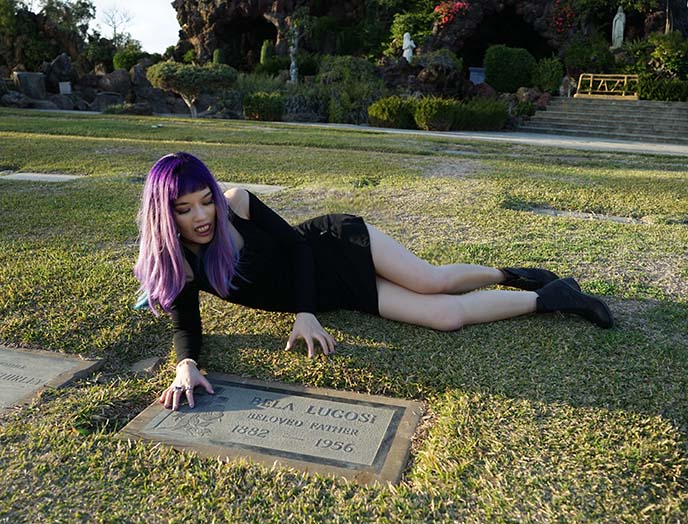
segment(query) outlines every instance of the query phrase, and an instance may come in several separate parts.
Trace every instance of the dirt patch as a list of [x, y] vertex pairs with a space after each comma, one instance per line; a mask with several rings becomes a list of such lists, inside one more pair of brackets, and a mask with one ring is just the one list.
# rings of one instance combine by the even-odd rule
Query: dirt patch
[[430, 165], [424, 166], [421, 172], [422, 176], [430, 177], [457, 178], [463, 178], [472, 177], [481, 174], [484, 170], [480, 161], [463, 159], [465, 160], [443, 160], [438, 162], [434, 162]]
[[585, 212], [567, 211], [548, 208], [537, 207], [533, 207], [525, 210], [536, 214], [560, 217], [567, 217], [588, 220], [605, 221], [618, 223], [637, 224], [650, 223], [642, 218], [638, 219], [627, 217], [591, 213]]

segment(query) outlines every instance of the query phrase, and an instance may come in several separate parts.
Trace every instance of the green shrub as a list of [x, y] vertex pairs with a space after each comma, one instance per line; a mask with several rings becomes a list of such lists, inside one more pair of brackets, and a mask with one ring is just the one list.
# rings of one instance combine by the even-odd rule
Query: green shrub
[[379, 127], [385, 127], [405, 129], [412, 129], [416, 128], [414, 116], [416, 105], [416, 100], [412, 98], [403, 98], [399, 96], [392, 96], [375, 101], [368, 109], [368, 120], [371, 125]]
[[219, 65], [220, 64], [226, 64], [226, 59], [224, 50], [220, 48], [213, 50], [213, 56], [212, 60], [213, 64]]
[[560, 60], [553, 57], [541, 59], [536, 65], [533, 71], [532, 78], [532, 83], [541, 90], [553, 94], [557, 94], [564, 75], [564, 67]]
[[364, 59], [350, 56], [325, 56], [322, 60], [319, 73], [316, 79], [317, 84], [326, 91], [329, 99], [328, 110], [328, 122], [363, 124], [368, 123], [368, 106], [384, 95], [384, 82], [376, 75], [374, 65]]
[[121, 115], [152, 115], [153, 113], [150, 105], [141, 103], [140, 104], [124, 103], [122, 104], [114, 104], [107, 107], [103, 112], [104, 114]]
[[5, 79], [0, 78], [0, 97], [8, 92], [8, 88], [4, 80]]
[[454, 111], [454, 120], [452, 125], [452, 129], [457, 130], [498, 130], [503, 128], [507, 122], [508, 116], [507, 108], [506, 104], [498, 100], [480, 99], [476, 99], [456, 105]]
[[124, 69], [128, 71], [142, 58], [147, 54], [140, 51], [124, 49], [115, 53], [112, 60], [115, 69]]
[[254, 69], [254, 73], [261, 75], [277, 76], [281, 70], [289, 70], [290, 66], [290, 56], [274, 56], [265, 60], [265, 63], [258, 64]]
[[581, 73], [612, 73], [616, 72], [615, 62], [612, 54], [609, 49], [609, 44], [605, 38], [597, 34], [587, 37], [577, 33], [570, 41], [564, 52], [564, 63], [568, 72], [576, 77]]
[[286, 88], [285, 84], [278, 79], [271, 76], [252, 73], [239, 73], [236, 80], [231, 87], [223, 90], [220, 95], [219, 104], [220, 110], [226, 114], [240, 118], [243, 113], [242, 104], [244, 96], [259, 92], [280, 92]]
[[283, 97], [281, 93], [256, 92], [243, 97], [243, 110], [245, 118], [252, 120], [271, 121], [281, 121], [283, 112]]
[[299, 52], [297, 56], [297, 60], [299, 72], [299, 76], [316, 76], [319, 71], [319, 55], [305, 52]]
[[504, 45], [495, 45], [488, 48], [485, 54], [484, 62], [485, 74], [485, 81], [491, 86], [498, 91], [511, 93], [516, 91], [520, 87], [527, 87], [531, 86], [531, 78], [533, 70], [536, 64], [534, 57], [526, 50], [521, 48], [511, 48]]
[[184, 54], [182, 58], [182, 62], [185, 64], [191, 64], [195, 62], [196, 56], [195, 49], [192, 48], [187, 51]]
[[326, 90], [322, 86], [302, 84], [290, 84], [286, 85], [284, 95], [284, 108], [283, 119], [286, 121], [309, 122], [322, 122], [327, 121], [329, 98]]
[[172, 45], [166, 48], [165, 51], [162, 56], [162, 59], [166, 61], [174, 58], [174, 54], [175, 52], [176, 46]]
[[260, 64], [266, 64], [269, 60], [273, 58], [275, 53], [275, 48], [274, 43], [270, 40], [264, 40], [261, 47], [260, 60]]
[[650, 53], [650, 65], [656, 74], [668, 78], [675, 78], [684, 79], [688, 73], [688, 40], [684, 39], [682, 35], [679, 31], [673, 31], [666, 34], [652, 34], [648, 39], [650, 45], [653, 49]]
[[641, 99], [649, 100], [672, 101], [688, 101], [688, 81], [677, 79], [658, 78], [652, 75], [646, 75], [639, 76], [638, 87], [639, 95]]
[[457, 111], [461, 103], [457, 100], [431, 96], [422, 98], [417, 102], [414, 117], [416, 125], [421, 129], [433, 131], [448, 131], [453, 127]]
[[318, 77], [317, 82], [323, 84], [335, 84], [340, 82], [357, 81], [355, 80], [368, 81], [372, 81], [378, 79], [375, 73], [375, 68], [373, 64], [365, 59], [351, 56], [325, 56], [322, 60]]
[[536, 111], [535, 104], [530, 101], [518, 101], [511, 112], [515, 116], [533, 116]]
[[244, 95], [262, 91], [265, 92], [278, 92], [286, 86], [278, 79], [267, 75], [252, 73], [253, 74], [240, 73], [232, 86], [233, 89], [239, 91], [243, 97]]

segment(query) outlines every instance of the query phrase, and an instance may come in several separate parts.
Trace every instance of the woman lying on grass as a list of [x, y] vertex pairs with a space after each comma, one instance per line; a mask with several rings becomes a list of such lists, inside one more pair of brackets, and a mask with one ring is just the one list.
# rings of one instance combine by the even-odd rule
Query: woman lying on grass
[[[192, 408], [194, 404], [193, 389], [200, 385], [212, 394], [212, 386], [199, 372], [196, 361], [201, 348], [202, 334], [199, 306], [199, 289], [232, 302], [264, 310], [296, 313], [295, 322], [285, 348], [290, 349], [299, 338], [304, 340], [310, 357], [315, 356], [318, 344], [325, 355], [333, 354], [336, 342], [323, 328], [314, 314], [341, 308], [366, 312], [390, 319], [445, 331], [456, 330], [468, 324], [491, 322], [531, 313], [573, 312], [606, 329], [613, 325], [612, 313], [601, 299], [582, 293], [574, 278], [563, 279], [544, 269], [508, 268], [501, 269], [465, 264], [435, 266], [415, 256], [400, 244], [357, 216], [340, 214], [321, 216], [293, 228], [249, 191], [234, 188], [223, 194], [209, 170], [199, 159], [187, 153], [175, 153], [159, 159], [147, 177], [138, 218], [140, 231], [140, 254], [134, 271], [141, 284], [139, 307], [148, 305], [155, 313], [158, 305], [172, 316], [177, 363], [175, 379], [159, 398], [166, 408], [178, 409], [183, 393]], [[471, 291], [496, 284], [518, 288], [524, 291], [491, 290]]]

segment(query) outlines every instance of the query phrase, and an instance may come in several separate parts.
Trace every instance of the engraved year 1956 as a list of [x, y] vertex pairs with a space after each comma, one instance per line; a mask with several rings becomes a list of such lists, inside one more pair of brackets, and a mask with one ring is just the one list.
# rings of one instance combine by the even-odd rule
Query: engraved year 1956
[[352, 443], [346, 443], [339, 441], [334, 441], [330, 439], [321, 439], [323, 438], [317, 440], [315, 447], [320, 448], [327, 449], [331, 449], [335, 451], [342, 451], [347, 453], [351, 453], [354, 449]]

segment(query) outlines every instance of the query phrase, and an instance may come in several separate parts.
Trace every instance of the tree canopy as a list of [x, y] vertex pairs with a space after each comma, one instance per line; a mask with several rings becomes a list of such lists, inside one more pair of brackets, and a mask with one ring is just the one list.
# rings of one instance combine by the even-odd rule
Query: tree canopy
[[192, 117], [197, 117], [197, 111], [195, 106], [197, 97], [202, 93], [215, 91], [224, 87], [229, 87], [236, 79], [237, 75], [236, 70], [229, 66], [222, 64], [210, 64], [203, 66], [168, 61], [156, 64], [148, 68], [147, 77], [153, 86], [179, 94], [188, 106]]

